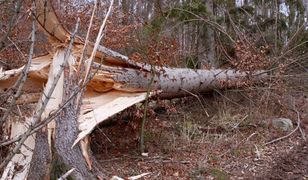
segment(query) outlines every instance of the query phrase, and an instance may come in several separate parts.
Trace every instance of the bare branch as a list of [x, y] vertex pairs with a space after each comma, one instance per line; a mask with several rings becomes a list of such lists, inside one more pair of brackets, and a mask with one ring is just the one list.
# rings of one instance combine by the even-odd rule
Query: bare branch
[[16, 101], [20, 96], [21, 95], [23, 86], [26, 81], [27, 77], [32, 61], [34, 48], [35, 40], [36, 26], [34, 16], [32, 15], [33, 18], [32, 23], [32, 29], [31, 40], [31, 44], [29, 54], [29, 58], [27, 63], [23, 70], [21, 76], [20, 74], [19, 80], [15, 83], [14, 87], [17, 87], [17, 89], [13, 96], [13, 98], [7, 110], [4, 115], [0, 121], [0, 128], [1, 128], [8, 117], [11, 111], [11, 110], [16, 103]]
[[[300, 113], [297, 111], [296, 110], [297, 116], [297, 126], [293, 131], [286, 135], [273, 140], [268, 142], [262, 145], [264, 145], [264, 146], [275, 143], [281, 140], [285, 139], [289, 137], [293, 134], [298, 130], [300, 130], [301, 134], [302, 132], [301, 129], [301, 124]], [[302, 135], [305, 140], [305, 136], [302, 134]]]
[[182, 90], [196, 98], [199, 102], [204, 111], [208, 118], [209, 117], [210, 117], [208, 113], [201, 100], [198, 95], [195, 94], [191, 92], [186, 90], [187, 89], [181, 88]]
[[86, 49], [89, 42], [89, 37], [92, 26], [95, 13], [95, 12], [97, 8], [97, 0], [95, 0], [95, 2], [93, 10], [91, 17], [90, 22], [86, 36], [85, 42], [83, 48], [82, 53], [80, 57], [80, 60], [78, 66], [78, 70], [80, 73], [81, 69], [81, 65], [85, 64], [84, 63], [84, 57], [86, 53], [87, 49]]
[[97, 50], [104, 35], [103, 32], [104, 32], [106, 23], [109, 16], [111, 12], [112, 7], [114, 2], [114, 0], [112, 0], [109, 7], [108, 11], [105, 17], [101, 26], [98, 34], [97, 37], [90, 59], [87, 60], [88, 67], [85, 68], [87, 68], [85, 73], [84, 84], [88, 78], [91, 67], [92, 63], [93, 65], [93, 60], [96, 54]]
[[2, 50], [5, 46], [4, 42], [10, 35], [10, 33], [13, 28], [15, 22], [19, 13], [20, 13], [21, 6], [23, 1], [22, 0], [18, 0], [15, 8], [15, 12], [14, 17], [13, 15], [9, 23], [8, 28], [5, 34], [0, 39], [0, 50]]

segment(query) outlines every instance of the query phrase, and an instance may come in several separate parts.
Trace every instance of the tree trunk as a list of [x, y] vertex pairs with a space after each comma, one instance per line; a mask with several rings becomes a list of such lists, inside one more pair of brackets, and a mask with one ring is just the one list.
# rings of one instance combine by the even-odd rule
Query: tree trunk
[[[215, 34], [213, 28], [207, 23], [200, 23], [199, 26], [199, 35], [198, 40], [199, 38], [198, 45], [198, 65], [201, 69], [208, 66], [212, 68], [216, 68], [220, 65], [219, 64], [216, 59], [215, 46]], [[211, 0], [207, 0], [203, 3], [206, 5], [208, 14], [210, 18], [209, 19], [213, 17], [213, 1]]]
[[[72, 148], [73, 143], [77, 137], [78, 133], [79, 133], [77, 121], [79, 113], [77, 111], [75, 102], [76, 98], [74, 98], [69, 102], [68, 106], [63, 109], [59, 117], [56, 118], [55, 146], [55, 156], [54, 161], [57, 161], [53, 164], [61, 167], [60, 172], [54, 173], [54, 175], [58, 174], [57, 177], [59, 177], [66, 172], [73, 168], [77, 169], [70, 175], [75, 179], [81, 180], [84, 179], [95, 179], [93, 173], [89, 171], [86, 161], [83, 156], [81, 149], [79, 145], [77, 145]], [[70, 84], [72, 77], [65, 77], [66, 82], [64, 87], [65, 91], [64, 94], [63, 103], [68, 100], [74, 90], [75, 85], [71, 83]]]
[[28, 179], [34, 179], [32, 180], [41, 179], [50, 179], [51, 165], [52, 157], [49, 146], [48, 137], [48, 133], [46, 130], [42, 130], [36, 135], [35, 146], [33, 152], [35, 152], [32, 157], [32, 159], [29, 172]]
[[224, 70], [220, 69], [210, 70], [198, 70], [179, 68], [153, 67], [153, 71], [141, 71], [140, 69], [113, 67], [95, 64], [94, 66], [100, 69], [97, 73], [92, 82], [89, 83], [89, 87], [91, 87], [98, 92], [105, 92], [112, 89], [129, 92], [145, 92], [147, 89], [150, 81], [154, 75], [154, 80], [151, 86], [150, 86], [152, 90], [160, 90], [167, 93], [179, 93], [184, 91], [195, 92], [203, 92], [215, 89], [216, 88], [221, 89], [223, 88], [240, 86], [240, 82], [250, 79], [255, 81], [264, 78], [264, 75], [254, 76], [262, 72], [251, 73], [238, 71], [234, 70]]
[[[218, 68], [219, 64], [216, 59], [215, 46], [216, 48], [215, 41], [215, 33], [213, 27], [209, 26], [207, 26], [206, 31], [208, 42], [207, 60], [209, 65], [214, 68]], [[213, 0], [207, 0], [206, 3], [208, 12], [210, 17], [213, 17], [214, 13], [214, 7]]]

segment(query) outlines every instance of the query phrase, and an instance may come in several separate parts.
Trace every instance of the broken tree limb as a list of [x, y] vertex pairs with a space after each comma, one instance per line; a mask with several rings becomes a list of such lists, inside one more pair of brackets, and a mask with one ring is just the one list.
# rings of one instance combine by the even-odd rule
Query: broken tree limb
[[95, 42], [93, 50], [91, 51], [91, 55], [89, 59], [87, 60], [86, 64], [87, 64], [90, 66], [86, 67], [85, 73], [85, 77], [83, 83], [84, 86], [87, 81], [91, 67], [93, 63], [93, 61], [99, 45], [104, 35], [104, 32], [107, 20], [111, 12], [114, 1], [115, 0], [111, 0], [110, 5], [108, 9], [108, 11], [105, 17], [101, 26]]
[[36, 11], [32, 13], [34, 13], [38, 23], [39, 23], [41, 28], [45, 31], [45, 34], [49, 35], [49, 37], [56, 39], [61, 42], [65, 42], [70, 37], [70, 33], [65, 29], [59, 21], [57, 16], [51, 3], [51, 1], [47, 0], [35, 0], [34, 2], [36, 7]]
[[[71, 33], [65, 29], [59, 20], [50, 1], [51, 0], [35, 0], [37, 10], [35, 16], [42, 30], [52, 39], [51, 43], [56, 43], [53, 45], [60, 45], [57, 43], [66, 43], [69, 39]], [[130, 67], [137, 67], [145, 69], [150, 70], [150, 66], [143, 63], [138, 63], [131, 60], [126, 56], [98, 44], [97, 47], [97, 51], [95, 55], [99, 60], [104, 58], [104, 61], [110, 65]], [[85, 42], [81, 37], [76, 36], [74, 44], [76, 51], [82, 52]], [[86, 50], [88, 56], [90, 56], [94, 49], [96, 49], [94, 43], [89, 42], [89, 44]]]

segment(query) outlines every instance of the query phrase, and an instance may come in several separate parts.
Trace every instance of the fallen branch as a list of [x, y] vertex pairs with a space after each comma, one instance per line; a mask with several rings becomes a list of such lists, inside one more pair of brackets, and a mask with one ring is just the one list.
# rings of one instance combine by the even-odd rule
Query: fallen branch
[[202, 108], [207, 116], [208, 117], [210, 117], [202, 102], [198, 95], [195, 94], [190, 92], [185, 89], [182, 88], [182, 90], [194, 97], [198, 100]]
[[[297, 125], [295, 129], [288, 134], [284, 136], [278, 138], [263, 144], [263, 146], [268, 146], [266, 145], [272, 144], [287, 138], [289, 137], [296, 132], [296, 131], [301, 129], [301, 124], [300, 113], [297, 111], [296, 110], [297, 116]], [[303, 138], [304, 139], [306, 139], [304, 135]]]

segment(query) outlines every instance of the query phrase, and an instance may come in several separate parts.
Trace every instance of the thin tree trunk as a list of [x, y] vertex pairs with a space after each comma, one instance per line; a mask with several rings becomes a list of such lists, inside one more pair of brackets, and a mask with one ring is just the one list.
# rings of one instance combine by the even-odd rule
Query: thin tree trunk
[[[214, 68], [218, 68], [219, 63], [217, 61], [215, 57], [215, 33], [212, 27], [208, 26], [207, 25], [207, 30], [206, 30], [208, 42], [207, 60], [209, 65]], [[211, 18], [211, 16], [213, 17], [214, 12], [213, 14], [214, 7], [213, 0], [207, 0], [206, 2], [208, 13], [209, 13]]]

